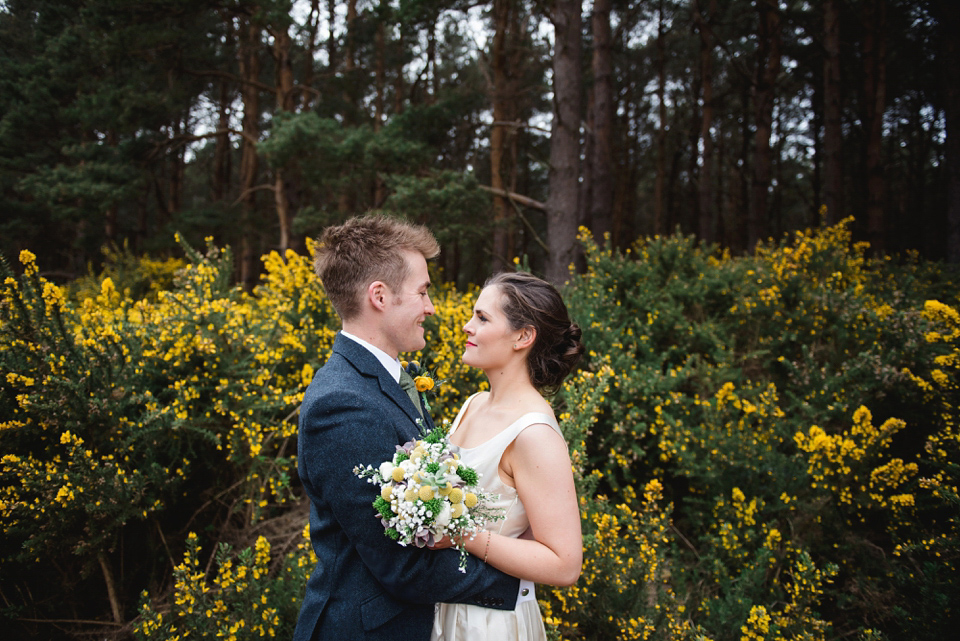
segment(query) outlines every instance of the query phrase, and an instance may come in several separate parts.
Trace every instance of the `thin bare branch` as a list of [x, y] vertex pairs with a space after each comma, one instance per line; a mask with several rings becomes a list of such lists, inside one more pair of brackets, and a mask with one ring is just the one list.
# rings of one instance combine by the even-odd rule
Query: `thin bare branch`
[[276, 189], [275, 185], [271, 184], [262, 184], [248, 189], [241, 193], [231, 206], [235, 206], [239, 204], [245, 197], [254, 192], [264, 190], [271, 191], [275, 191]]
[[527, 207], [533, 208], [541, 211], [545, 211], [545, 204], [528, 197], [512, 192], [483, 185], [479, 185], [481, 189], [497, 196], [503, 197]]

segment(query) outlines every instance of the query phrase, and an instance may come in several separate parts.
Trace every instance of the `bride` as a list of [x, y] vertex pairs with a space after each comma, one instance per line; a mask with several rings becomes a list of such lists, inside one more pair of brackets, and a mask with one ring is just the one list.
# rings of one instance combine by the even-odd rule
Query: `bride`
[[[485, 530], [466, 542], [468, 552], [506, 573], [521, 579], [520, 592], [515, 611], [494, 610], [477, 605], [438, 603], [431, 640], [452, 641], [491, 639], [510, 641], [546, 640], [545, 628], [534, 593], [534, 583], [562, 586], [572, 585], [579, 578], [582, 562], [582, 544], [578, 505], [568, 450], [549, 402], [541, 394], [556, 391], [583, 353], [580, 328], [571, 322], [561, 296], [551, 284], [523, 272], [497, 274], [486, 283], [477, 300], [471, 320], [464, 327], [467, 340], [462, 362], [485, 371], [491, 391], [474, 394], [464, 403], [451, 428], [450, 441], [461, 448], [461, 459], [480, 473], [483, 491], [501, 495], [496, 507], [504, 508], [505, 519], [490, 523]], [[446, 539], [434, 547], [447, 547], [453, 544]]]

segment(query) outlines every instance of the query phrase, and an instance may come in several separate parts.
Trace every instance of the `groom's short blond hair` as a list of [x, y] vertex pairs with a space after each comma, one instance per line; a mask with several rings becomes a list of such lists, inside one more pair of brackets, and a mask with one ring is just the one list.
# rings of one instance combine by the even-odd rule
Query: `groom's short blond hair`
[[313, 267], [342, 322], [352, 320], [361, 312], [363, 295], [371, 282], [380, 281], [387, 285], [393, 293], [398, 294], [408, 273], [408, 267], [403, 255], [405, 251], [419, 252], [427, 260], [436, 257], [440, 251], [437, 241], [427, 227], [380, 215], [369, 215], [350, 219], [340, 225], [326, 228], [319, 237]]

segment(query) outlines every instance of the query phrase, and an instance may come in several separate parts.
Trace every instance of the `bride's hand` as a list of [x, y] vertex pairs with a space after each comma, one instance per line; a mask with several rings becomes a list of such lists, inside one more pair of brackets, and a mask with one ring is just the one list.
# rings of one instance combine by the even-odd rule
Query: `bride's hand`
[[444, 549], [454, 547], [455, 543], [449, 536], [445, 536], [444, 538], [436, 542], [432, 545], [427, 547], [434, 550]]

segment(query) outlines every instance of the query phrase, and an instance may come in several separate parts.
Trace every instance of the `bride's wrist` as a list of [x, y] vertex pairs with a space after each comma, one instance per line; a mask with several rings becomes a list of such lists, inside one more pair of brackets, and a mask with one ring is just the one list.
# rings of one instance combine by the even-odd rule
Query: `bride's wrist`
[[485, 530], [480, 532], [471, 538], [467, 538], [465, 542], [465, 549], [471, 554], [481, 560], [485, 560], [485, 556], [489, 555], [489, 543], [492, 533]]

